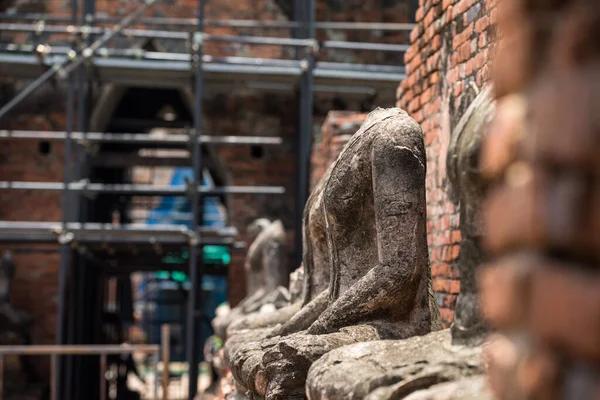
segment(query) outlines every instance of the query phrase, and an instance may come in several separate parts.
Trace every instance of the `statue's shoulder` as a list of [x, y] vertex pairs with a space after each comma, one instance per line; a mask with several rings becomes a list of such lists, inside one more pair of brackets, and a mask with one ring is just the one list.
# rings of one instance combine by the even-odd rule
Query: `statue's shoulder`
[[285, 228], [281, 220], [275, 220], [266, 228], [262, 231], [259, 235], [263, 241], [269, 241], [284, 242], [286, 233], [285, 232]]
[[377, 108], [369, 114], [363, 126], [369, 130], [374, 130], [374, 138], [387, 139], [394, 141], [398, 139], [404, 140], [408, 139], [419, 140], [423, 140], [423, 133], [420, 126], [405, 110], [395, 107], [390, 108]]

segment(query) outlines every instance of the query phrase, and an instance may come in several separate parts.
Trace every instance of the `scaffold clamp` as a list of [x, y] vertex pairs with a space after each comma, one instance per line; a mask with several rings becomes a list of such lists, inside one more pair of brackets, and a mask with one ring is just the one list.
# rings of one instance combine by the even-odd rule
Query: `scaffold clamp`
[[68, 244], [72, 242], [74, 238], [74, 234], [71, 232], [65, 230], [61, 227], [62, 228], [58, 228], [54, 229], [54, 233], [57, 234], [57, 240], [59, 244]]
[[198, 246], [201, 242], [200, 236], [197, 232], [189, 231], [187, 233], [189, 245], [194, 247]]

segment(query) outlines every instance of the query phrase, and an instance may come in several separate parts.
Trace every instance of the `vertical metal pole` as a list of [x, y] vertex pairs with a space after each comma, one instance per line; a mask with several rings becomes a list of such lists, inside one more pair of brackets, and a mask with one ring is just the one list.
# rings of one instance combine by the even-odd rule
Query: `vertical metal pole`
[[199, 348], [196, 342], [200, 339], [198, 334], [199, 318], [201, 311], [201, 304], [200, 297], [202, 289], [202, 247], [196, 237], [198, 228], [202, 224], [201, 215], [202, 209], [201, 205], [202, 197], [198, 190], [202, 175], [202, 155], [200, 146], [199, 137], [202, 133], [202, 123], [203, 77], [202, 65], [204, 22], [204, 11], [205, 4], [204, 0], [198, 0], [198, 27], [194, 37], [195, 85], [194, 118], [194, 131], [192, 136], [193, 170], [193, 179], [191, 195], [192, 211], [192, 221], [191, 228], [194, 236], [190, 243], [190, 261], [189, 270], [191, 287], [188, 297], [186, 344], [186, 358], [188, 362], [189, 374], [188, 399], [193, 400], [197, 392], [198, 380]]
[[[304, 0], [293, 0], [293, 9], [292, 18], [294, 22], [299, 22], [303, 23], [305, 20], [305, 5]], [[303, 38], [305, 35], [305, 26], [301, 26], [293, 29], [292, 28], [293, 38]], [[295, 48], [294, 51], [297, 59], [302, 57], [303, 48]]]
[[[66, 310], [66, 290], [71, 254], [70, 245], [67, 239], [67, 224], [69, 220], [69, 203], [70, 192], [68, 186], [71, 180], [71, 134], [73, 130], [74, 96], [74, 84], [72, 76], [68, 75], [68, 80], [66, 122], [66, 139], [64, 143], [64, 188], [62, 198], [62, 228], [63, 234], [60, 241], [61, 245], [60, 254], [60, 264], [58, 288], [58, 301], [57, 320], [56, 341], [57, 345], [63, 344], [65, 340]], [[52, 395], [54, 399], [60, 398], [61, 389], [62, 367], [62, 356], [53, 356], [52, 360], [54, 370]], [[77, 0], [72, 0], [72, 17], [76, 22], [77, 12]]]
[[[310, 159], [312, 140], [313, 114], [313, 74], [317, 49], [315, 48], [306, 55], [306, 62], [300, 84], [299, 131], [299, 148], [297, 165], [298, 171], [298, 184], [296, 204], [296, 235], [295, 239], [296, 259], [296, 267], [300, 265], [302, 261], [302, 220], [305, 204], [308, 197], [308, 190]], [[303, 22], [305, 27], [304, 34], [306, 38], [315, 39], [315, 0], [306, 0], [303, 5], [306, 7], [303, 15], [305, 18]]]
[[107, 368], [107, 355], [105, 354], [101, 354], [100, 359], [100, 394], [99, 399], [104, 400], [107, 398], [107, 380], [106, 376]]
[[56, 354], [52, 354], [51, 357], [51, 364], [50, 368], [51, 378], [51, 400], [58, 400], [59, 398], [57, 392], [57, 379], [56, 379], [58, 372], [58, 370], [56, 369], [58, 357]]
[[162, 327], [161, 338], [162, 362], [163, 366], [162, 377], [162, 385], [163, 389], [162, 400], [168, 400], [169, 396], [169, 373], [170, 351], [170, 328], [168, 324], [164, 324]]
[[[77, 278], [73, 287], [74, 298], [72, 302], [76, 303], [70, 319], [74, 321], [74, 343], [92, 343], [91, 338], [86, 338], [86, 320], [85, 315], [91, 312], [89, 308], [90, 302], [86, 300], [86, 279], [89, 272], [86, 267], [86, 258], [78, 253], [76, 267], [78, 271], [74, 274]], [[89, 362], [81, 356], [71, 357], [73, 361], [69, 363], [69, 367], [66, 382], [69, 382], [66, 391], [66, 400], [70, 400], [81, 397], [84, 392], [90, 393], [95, 391], [90, 385], [85, 383], [84, 370], [84, 363]], [[79, 69], [77, 75], [77, 97], [78, 101], [77, 132], [87, 132], [88, 107], [91, 103], [89, 95], [91, 84], [89, 80], [86, 88], [86, 81], [88, 77], [87, 68], [84, 63]], [[82, 0], [83, 4], [81, 16], [79, 22], [80, 26], [91, 26], [93, 22], [93, 16], [95, 5], [95, 0]], [[76, 146], [76, 153], [75, 180], [79, 180], [85, 177], [85, 153], [82, 146]], [[80, 222], [85, 222], [85, 212], [84, 197], [77, 193], [75, 200], [73, 217]], [[88, 35], [84, 40], [85, 46], [89, 46], [92, 41], [92, 37]], [[103, 399], [104, 394], [100, 394], [100, 399]]]

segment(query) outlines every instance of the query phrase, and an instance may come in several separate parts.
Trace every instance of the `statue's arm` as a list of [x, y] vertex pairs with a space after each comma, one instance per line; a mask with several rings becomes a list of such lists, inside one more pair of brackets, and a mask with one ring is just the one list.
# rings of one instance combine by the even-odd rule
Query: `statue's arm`
[[329, 296], [329, 290], [325, 290], [305, 305], [288, 320], [275, 328], [269, 336], [271, 337], [276, 336], [284, 336], [304, 330], [310, 327], [317, 319], [320, 314], [327, 308]]
[[389, 317], [390, 314], [409, 313], [421, 282], [423, 270], [427, 267], [427, 257], [425, 223], [425, 157], [416, 153], [410, 146], [406, 146], [391, 139], [383, 137], [374, 142], [372, 156], [372, 168], [375, 214], [378, 249], [378, 263], [330, 306], [309, 329], [309, 333], [318, 334], [331, 333], [345, 326]]

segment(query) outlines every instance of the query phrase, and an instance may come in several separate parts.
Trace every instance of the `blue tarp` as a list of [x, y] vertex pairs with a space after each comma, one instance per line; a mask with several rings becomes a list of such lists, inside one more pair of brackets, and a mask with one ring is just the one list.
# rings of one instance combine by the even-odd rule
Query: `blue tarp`
[[[161, 199], [157, 208], [151, 211], [150, 216], [147, 221], [148, 224], [180, 224], [188, 226], [191, 224], [191, 205], [186, 197], [166, 196]], [[225, 218], [221, 210], [221, 205], [218, 197], [212, 197], [206, 196], [203, 200], [203, 216], [204, 226], [219, 227], [224, 227], [226, 223]], [[191, 168], [176, 168], [171, 179], [171, 185], [184, 185], [188, 181], [193, 180], [193, 172]], [[210, 187], [214, 186], [209, 174], [205, 173], [202, 180], [203, 187]]]
[[[166, 196], [161, 198], [157, 207], [150, 212], [147, 224], [177, 224], [191, 226], [191, 205], [188, 199], [182, 196]], [[210, 334], [209, 327], [206, 322], [214, 319], [216, 306], [227, 301], [227, 277], [217, 276], [204, 275], [203, 280], [203, 318], [205, 323], [201, 323], [200, 343], [204, 343]], [[157, 292], [153, 297], [156, 302], [153, 312], [143, 314], [150, 320], [166, 322], [172, 320], [173, 325], [178, 324], [183, 328], [186, 320], [180, 320], [181, 316], [185, 315], [185, 305], [182, 301], [180, 312], [173, 313], [173, 305], [161, 304], [161, 298], [165, 297]], [[218, 197], [203, 197], [203, 226], [225, 227], [227, 222], [223, 207]], [[193, 179], [193, 172], [191, 168], [175, 168], [170, 185], [182, 185]], [[203, 173], [202, 186], [208, 188], [215, 186], [209, 173]], [[165, 280], [163, 284], [159, 284], [159, 292], [173, 290], [170, 280]], [[141, 321], [147, 330], [154, 331], [159, 335], [159, 328], [152, 326], [152, 321]], [[159, 343], [160, 338], [153, 334], [149, 334], [150, 342]], [[147, 279], [152, 280], [163, 275], [159, 273], [147, 275]], [[140, 289], [143, 293], [147, 282], [142, 282]], [[174, 354], [174, 358], [182, 358], [184, 354]], [[188, 283], [183, 287], [190, 287]], [[179, 331], [185, 332], [184, 328]]]

